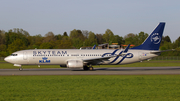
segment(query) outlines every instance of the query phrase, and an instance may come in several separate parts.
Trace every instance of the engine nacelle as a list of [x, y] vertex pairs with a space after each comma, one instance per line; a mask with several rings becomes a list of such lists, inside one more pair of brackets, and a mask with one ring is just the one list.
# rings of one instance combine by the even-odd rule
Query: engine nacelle
[[83, 61], [81, 60], [70, 60], [68, 61], [67, 62], [67, 67], [70, 68], [83, 68]]

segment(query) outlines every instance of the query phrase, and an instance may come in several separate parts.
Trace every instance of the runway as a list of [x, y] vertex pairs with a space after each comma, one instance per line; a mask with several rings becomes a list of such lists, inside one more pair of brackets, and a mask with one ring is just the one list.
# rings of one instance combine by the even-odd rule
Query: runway
[[94, 68], [94, 70], [92, 71], [85, 71], [81, 69], [82, 70], [73, 70], [66, 68], [52, 68], [44, 69], [46, 68], [30, 69], [23, 69], [23, 71], [19, 71], [19, 69], [0, 69], [0, 75], [164, 75], [168, 74], [169, 75], [180, 74], [180, 67], [118, 67], [114, 68]]

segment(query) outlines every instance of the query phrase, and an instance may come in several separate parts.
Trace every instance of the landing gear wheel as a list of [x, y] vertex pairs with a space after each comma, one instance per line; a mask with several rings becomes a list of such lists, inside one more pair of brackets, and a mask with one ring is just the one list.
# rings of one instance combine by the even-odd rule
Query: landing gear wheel
[[89, 67], [89, 70], [92, 71], [94, 70], [93, 67]]
[[19, 71], [22, 71], [24, 69], [21, 67], [20, 66]]
[[89, 67], [85, 66], [82, 68], [85, 70], [89, 70]]

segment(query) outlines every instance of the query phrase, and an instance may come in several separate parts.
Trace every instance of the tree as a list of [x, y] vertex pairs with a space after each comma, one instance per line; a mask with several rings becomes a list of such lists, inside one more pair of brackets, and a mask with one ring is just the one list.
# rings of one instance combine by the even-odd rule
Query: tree
[[15, 41], [8, 45], [8, 49], [7, 50], [9, 54], [10, 54], [16, 51], [23, 50], [27, 48], [24, 42], [20, 39], [16, 39]]
[[160, 50], [165, 50], [172, 49], [172, 44], [169, 42], [165, 41], [164, 43], [160, 48]]
[[64, 31], [63, 36], [68, 36], [66, 31], [65, 33]]
[[115, 38], [113, 32], [109, 29], [108, 28], [105, 32], [105, 34], [103, 34], [103, 38], [106, 44], [107, 43], [112, 44], [115, 40], [114, 41]]
[[96, 34], [97, 42], [99, 44], [103, 44], [103, 35], [101, 34]]
[[90, 31], [88, 37], [88, 39], [86, 39], [83, 45], [84, 46], [92, 46], [96, 44], [97, 44], [97, 40], [95, 34], [94, 33]]
[[126, 46], [128, 44], [132, 44], [136, 46], [141, 45], [145, 40], [148, 36], [148, 34], [143, 32], [139, 32], [141, 33], [135, 34], [131, 33], [127, 34], [124, 38]]
[[56, 39], [53, 32], [49, 32], [46, 34], [45, 35], [43, 42], [45, 42], [56, 41]]
[[71, 39], [75, 38], [84, 39], [84, 37], [81, 31], [82, 30], [77, 30], [75, 29], [70, 32], [70, 37]]
[[77, 30], [75, 29], [71, 31], [70, 34], [70, 38], [72, 41], [73, 45], [75, 48], [79, 48], [83, 46], [83, 43], [85, 39], [81, 31], [82, 30]]
[[30, 48], [33, 49], [31, 48], [35, 49], [35, 48], [39, 49], [40, 46], [43, 42], [43, 36], [42, 38], [41, 34], [37, 34], [39, 35], [31, 36], [31, 38], [30, 47], [28, 48]]
[[63, 35], [63, 36], [60, 34], [57, 35], [55, 35], [55, 39], [57, 40], [61, 40], [63, 37], [67, 37]]
[[23, 33], [20, 33], [19, 29], [16, 29], [15, 27], [14, 32], [11, 30], [9, 30], [9, 31], [5, 33], [5, 40], [6, 46], [8, 49], [8, 45], [12, 44], [15, 40], [19, 39], [23, 40], [21, 41], [26, 45], [24, 46], [28, 46], [30, 43], [27, 37], [28, 34], [24, 35]]
[[114, 42], [118, 43], [119, 45], [124, 44], [123, 37], [118, 36], [120, 35], [116, 35], [114, 36], [115, 38]]
[[41, 44], [39, 48], [40, 49], [52, 49], [52, 44], [51, 46], [50, 42], [45, 42]]
[[143, 32], [141, 32], [136, 36], [137, 38], [138, 44], [136, 45], [139, 45], [143, 43], [148, 36], [148, 34]]
[[97, 40], [95, 34], [94, 33], [90, 31], [88, 37], [89, 42], [90, 40], [90, 45], [94, 45], [97, 44]]
[[0, 29], [0, 44], [5, 44], [5, 31], [1, 31]]
[[86, 30], [82, 30], [82, 32], [83, 36], [87, 39], [89, 34], [90, 33]]
[[74, 47], [78, 49], [83, 46], [84, 41], [77, 38], [72, 38], [74, 39], [71, 39]]
[[7, 51], [6, 50], [6, 45], [4, 44], [0, 44], [0, 57], [4, 57], [8, 55]]
[[135, 44], [133, 45], [137, 44], [137, 40], [138, 42], [137, 37], [135, 34], [131, 33], [130, 33], [128, 34], [124, 37], [125, 42], [126, 46], [128, 44]]
[[56, 43], [56, 48], [59, 49], [69, 49], [74, 48], [72, 46], [72, 42], [69, 40], [57, 40]]
[[171, 40], [169, 36], [166, 36], [162, 38], [163, 42], [166, 41], [166, 42], [170, 42], [171, 44]]
[[180, 46], [180, 37], [178, 37], [173, 44], [173, 48], [179, 48]]

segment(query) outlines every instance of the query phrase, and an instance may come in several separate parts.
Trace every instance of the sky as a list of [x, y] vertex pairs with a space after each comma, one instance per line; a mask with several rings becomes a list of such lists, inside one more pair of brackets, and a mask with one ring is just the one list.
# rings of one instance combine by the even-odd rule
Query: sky
[[27, 31], [32, 36], [40, 34], [43, 36], [49, 32], [52, 31], [55, 35], [59, 34], [63, 34], [65, 31], [69, 34], [73, 29], [86, 30], [94, 32], [96, 34], [103, 34], [109, 28], [114, 34], [114, 35], [118, 35], [123, 37], [128, 34], [131, 33], [137, 34], [142, 31], [146, 33], [150, 34], [153, 30], [158, 24], [160, 22], [166, 22], [166, 24], [164, 32], [164, 36], [169, 36], [172, 42], [176, 40], [180, 35], [180, 0], [1, 0], [0, 5], [0, 30], [7, 31], [14, 28], [20, 28]]

